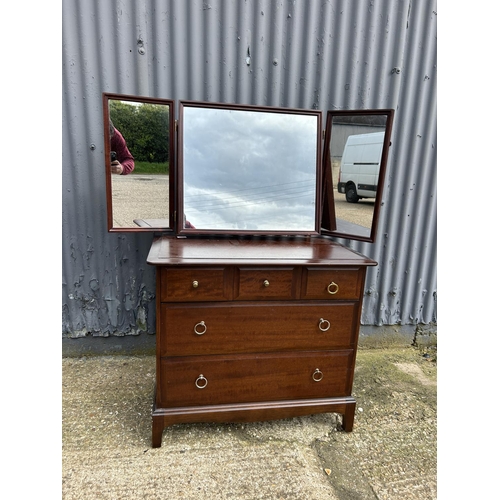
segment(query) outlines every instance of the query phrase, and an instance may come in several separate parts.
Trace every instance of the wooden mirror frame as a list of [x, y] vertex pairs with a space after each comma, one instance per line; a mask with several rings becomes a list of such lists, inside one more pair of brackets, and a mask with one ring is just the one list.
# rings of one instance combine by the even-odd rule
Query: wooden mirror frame
[[[179, 101], [179, 119], [177, 149], [178, 168], [177, 183], [177, 215], [176, 230], [177, 234], [185, 236], [218, 235], [238, 236], [271, 235], [281, 236], [290, 235], [320, 235], [321, 207], [322, 171], [322, 111], [278, 107], [201, 102], [195, 101]], [[313, 116], [316, 120], [316, 175], [315, 198], [314, 230], [255, 230], [223, 229], [190, 229], [184, 227], [184, 153], [183, 149], [184, 141], [184, 111], [186, 107], [192, 107], [270, 113]]]
[[[175, 229], [175, 207], [176, 163], [175, 138], [175, 113], [173, 100], [104, 92], [102, 95], [104, 140], [105, 168], [106, 182], [107, 226], [109, 232], [151, 232], [174, 233]], [[109, 100], [136, 102], [163, 105], [169, 107], [169, 137], [165, 139], [169, 141], [169, 204], [168, 224], [157, 226], [148, 226], [147, 224], [127, 227], [119, 227], [113, 225], [113, 215], [111, 159], [111, 143], [109, 135], [109, 127], [110, 123], [109, 110]], [[142, 214], [138, 214], [138, 218]]]
[[[324, 179], [322, 195], [323, 199], [321, 233], [330, 236], [345, 239], [351, 239], [373, 243], [375, 239], [385, 179], [394, 116], [394, 109], [371, 109], [369, 110], [343, 110], [341, 111], [331, 110], [327, 112], [324, 147], [323, 152], [323, 179]], [[378, 180], [371, 227], [369, 236], [365, 236], [353, 233], [342, 232], [338, 230], [337, 218], [333, 194], [334, 188], [334, 183], [332, 172], [330, 154], [330, 147], [332, 136], [332, 123], [334, 117], [346, 117], [377, 116], [386, 116], [385, 132], [380, 164]]]

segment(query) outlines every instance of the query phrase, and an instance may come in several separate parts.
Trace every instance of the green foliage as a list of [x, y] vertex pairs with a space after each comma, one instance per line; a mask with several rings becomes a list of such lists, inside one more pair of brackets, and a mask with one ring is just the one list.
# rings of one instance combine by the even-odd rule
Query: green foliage
[[124, 101], [109, 100], [110, 117], [114, 126], [121, 132], [125, 139], [128, 147], [137, 162], [164, 163], [169, 161], [169, 108], [163, 105], [143, 103], [141, 104]]
[[167, 162], [158, 163], [154, 162], [153, 163], [146, 161], [135, 161], [135, 168], [131, 175], [138, 174], [169, 174], [169, 163]]

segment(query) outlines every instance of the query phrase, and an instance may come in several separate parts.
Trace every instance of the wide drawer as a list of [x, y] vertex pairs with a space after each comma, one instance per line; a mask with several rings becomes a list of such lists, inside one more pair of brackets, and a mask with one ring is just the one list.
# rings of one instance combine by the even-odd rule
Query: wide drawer
[[231, 299], [232, 290], [225, 285], [231, 280], [226, 278], [228, 270], [221, 267], [222, 268], [185, 268], [181, 269], [169, 268], [160, 268], [161, 287], [160, 294], [161, 301], [221, 301]]
[[359, 299], [362, 289], [365, 272], [365, 268], [353, 269], [329, 269], [305, 268], [303, 275], [302, 291], [301, 298], [306, 299], [340, 300], [347, 299]]
[[161, 356], [179, 356], [232, 353], [322, 349], [329, 349], [353, 347], [357, 330], [358, 303], [311, 303], [296, 302], [289, 304], [266, 302], [268, 303], [196, 304], [161, 304], [161, 330], [158, 336], [158, 342]]
[[224, 356], [201, 356], [161, 359], [160, 392], [161, 407], [191, 406], [266, 401], [349, 396], [352, 380], [353, 350], [344, 351], [333, 351], [272, 354], [241, 355], [228, 358]]

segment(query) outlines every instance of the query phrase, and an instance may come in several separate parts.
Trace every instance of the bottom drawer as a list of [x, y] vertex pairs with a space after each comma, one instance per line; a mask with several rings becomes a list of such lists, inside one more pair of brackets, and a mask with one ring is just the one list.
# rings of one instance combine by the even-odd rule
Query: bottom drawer
[[353, 361], [353, 349], [342, 351], [314, 351], [295, 353], [274, 353], [232, 356], [202, 356], [167, 358], [161, 358], [161, 369], [158, 385], [160, 392], [160, 405], [164, 407], [189, 406], [316, 398], [348, 396], [351, 390]]

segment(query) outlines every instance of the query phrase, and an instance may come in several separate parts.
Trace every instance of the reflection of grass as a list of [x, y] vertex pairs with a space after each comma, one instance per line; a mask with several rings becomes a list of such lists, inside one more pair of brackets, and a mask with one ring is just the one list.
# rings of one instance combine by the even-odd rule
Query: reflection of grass
[[152, 163], [145, 161], [135, 161], [135, 166], [134, 170], [131, 174], [169, 174], [169, 162], [159, 163]]

